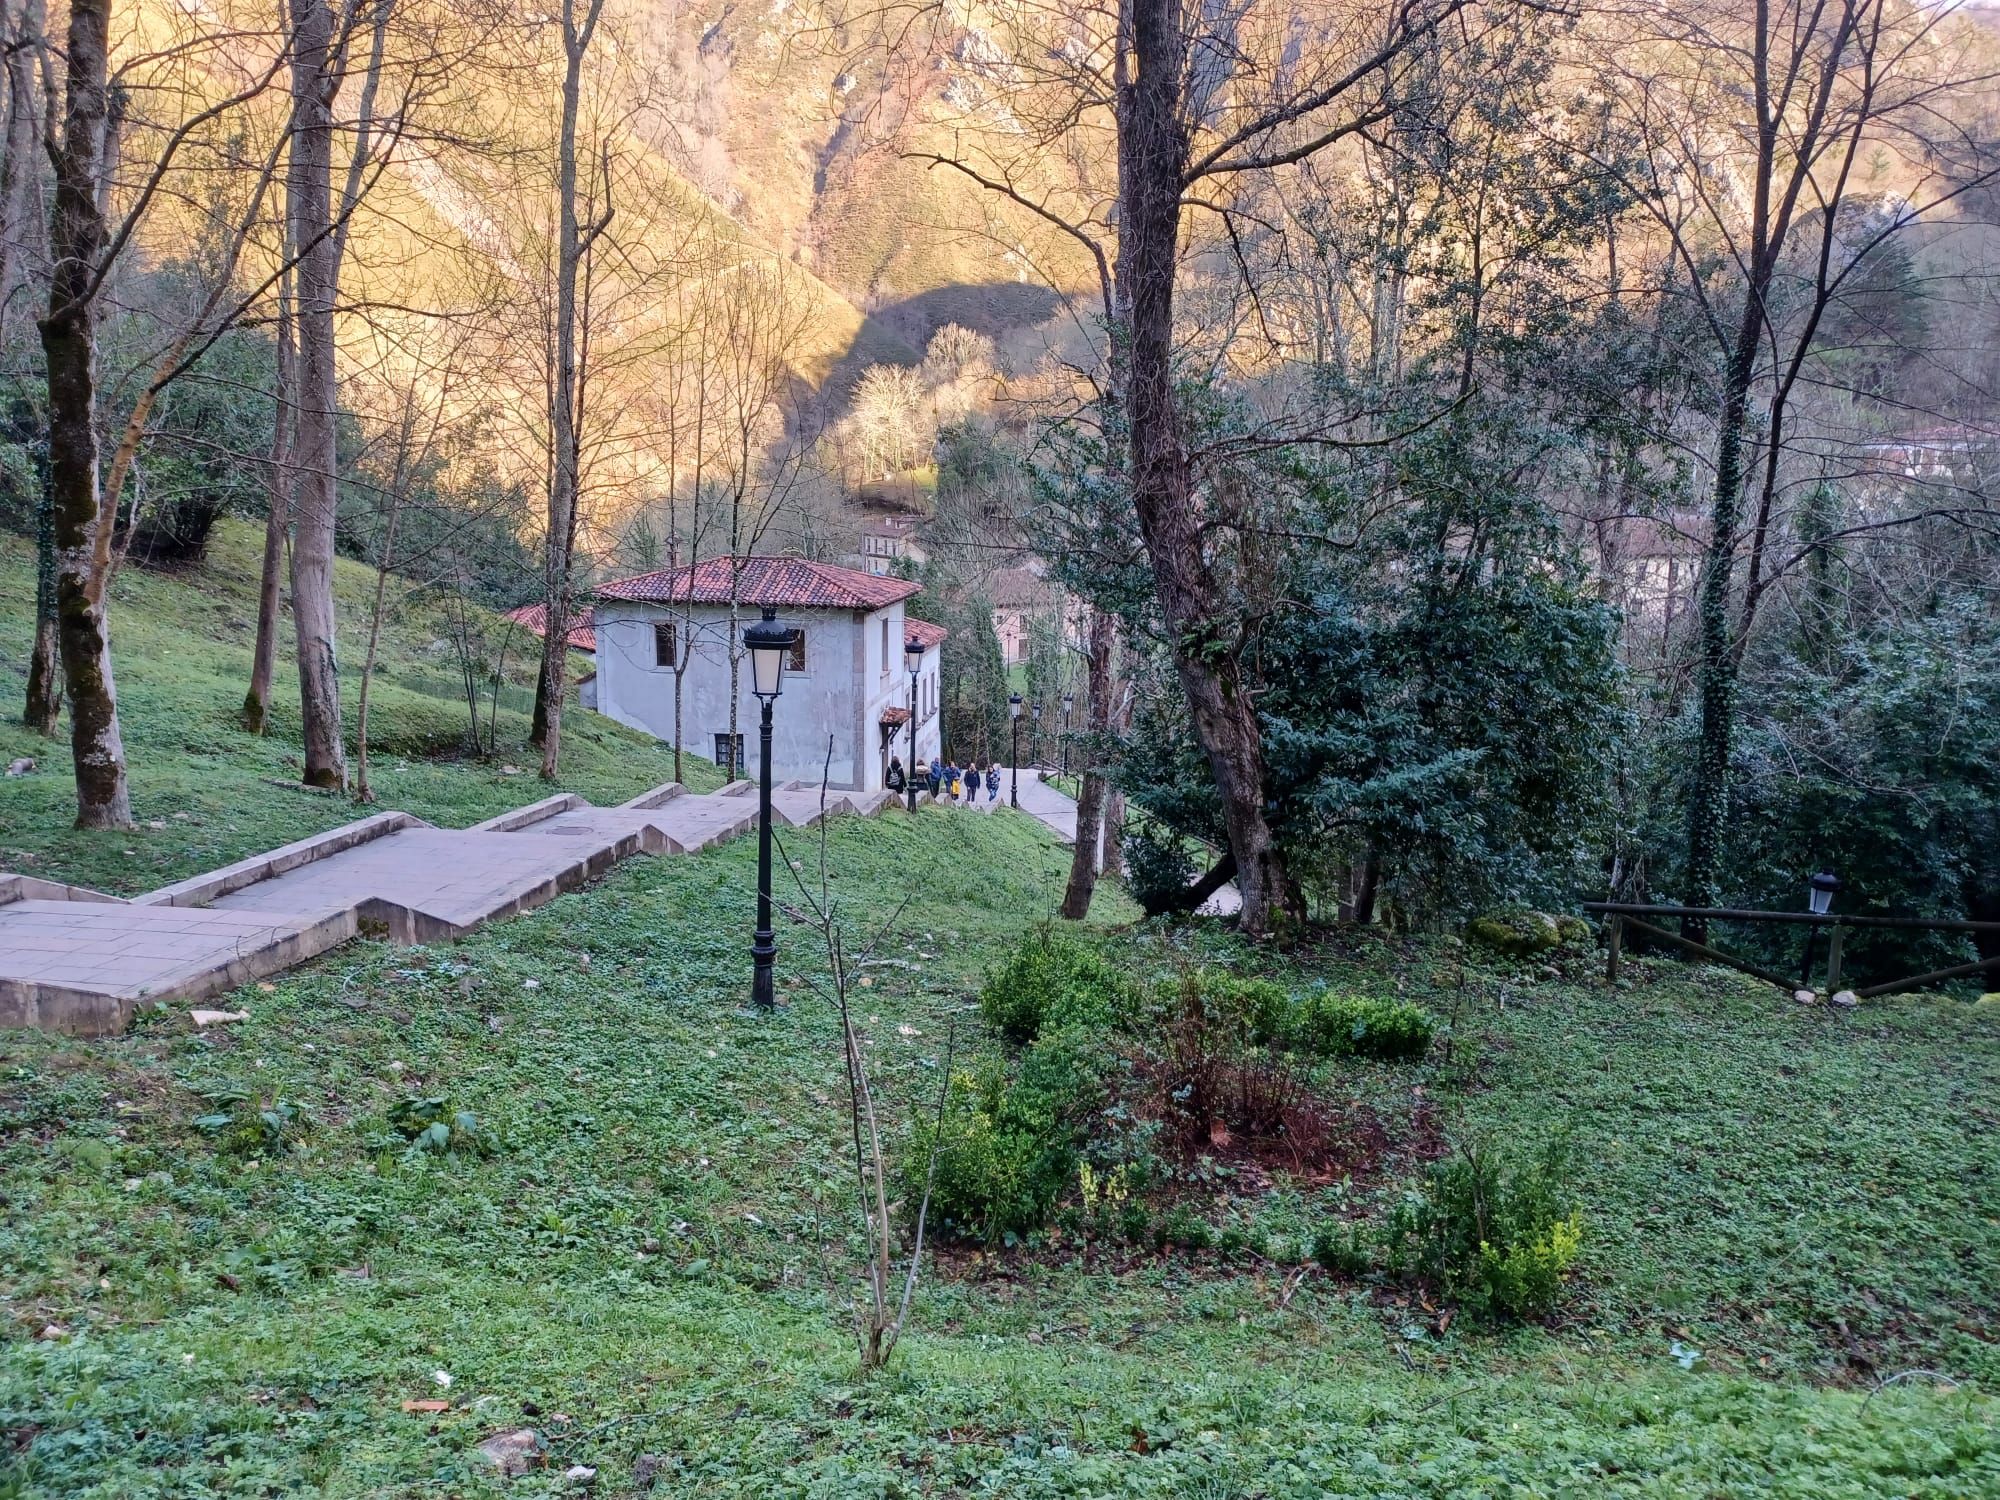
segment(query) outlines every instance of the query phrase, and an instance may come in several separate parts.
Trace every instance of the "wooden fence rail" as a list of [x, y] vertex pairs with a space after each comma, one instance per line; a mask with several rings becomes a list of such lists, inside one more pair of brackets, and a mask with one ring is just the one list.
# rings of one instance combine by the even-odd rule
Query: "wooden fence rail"
[[[2000, 932], [2000, 922], [1769, 911], [1726, 908], [1695, 908], [1586, 900], [1581, 909], [1606, 917], [1606, 984], [1615, 983], [1620, 973], [1626, 927], [1791, 992], [1808, 982], [1790, 980], [1712, 946], [1674, 933], [1646, 918], [1665, 920], [1695, 918], [1707, 921], [1767, 922], [1829, 928], [1826, 987], [1829, 993], [1838, 993], [1842, 976], [1843, 932], [1847, 929], [1913, 929], [1960, 933]], [[1857, 1000], [1918, 989], [2000, 967], [2000, 954], [1995, 956], [1852, 990]]]

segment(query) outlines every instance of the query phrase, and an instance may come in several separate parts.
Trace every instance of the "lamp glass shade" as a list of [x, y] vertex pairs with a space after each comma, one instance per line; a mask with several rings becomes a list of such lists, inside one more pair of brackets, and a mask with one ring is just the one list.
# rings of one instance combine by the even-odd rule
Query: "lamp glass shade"
[[919, 671], [925, 651], [923, 643], [917, 639], [911, 638], [905, 642], [905, 662], [906, 670], [913, 675]]
[[1073, 708], [1073, 695], [1069, 694], [1065, 694], [1062, 701], [1064, 717], [1067, 718], [1071, 715]]
[[775, 607], [763, 606], [761, 619], [744, 629], [744, 642], [751, 658], [752, 672], [752, 691], [761, 698], [775, 698], [781, 691], [784, 665], [794, 637], [792, 629], [777, 622]]
[[1021, 716], [1023, 700], [1018, 692], [1009, 696], [1010, 718], [1017, 719]]
[[1809, 878], [1809, 908], [1812, 914], [1823, 915], [1829, 913], [1832, 895], [1839, 889], [1841, 883], [1838, 877], [1829, 871], [1821, 871]]
[[1032, 716], [1038, 722], [1042, 714], [1042, 703], [1038, 700], [1032, 704]]

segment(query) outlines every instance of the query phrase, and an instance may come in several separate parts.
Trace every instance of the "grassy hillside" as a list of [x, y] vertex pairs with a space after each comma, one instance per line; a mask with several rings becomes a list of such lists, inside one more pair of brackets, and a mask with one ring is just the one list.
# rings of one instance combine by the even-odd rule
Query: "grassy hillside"
[[[32, 635], [33, 548], [19, 537], [0, 534], [0, 762], [34, 756], [38, 773], [0, 783], [0, 868], [52, 876], [124, 894], [144, 890], [363, 815], [350, 801], [296, 787], [301, 761], [292, 640], [287, 630], [279, 652], [274, 727], [263, 739], [245, 733], [239, 720], [253, 643], [261, 530], [243, 521], [220, 524], [205, 564], [182, 575], [125, 567], [115, 584], [110, 617], [120, 706], [138, 831], [130, 833], [77, 833], [66, 735], [51, 741], [23, 730], [18, 717]], [[463, 759], [468, 715], [442, 625], [425, 607], [399, 609], [387, 627], [370, 707], [373, 780], [380, 807], [406, 810], [443, 825], [462, 826], [544, 795], [537, 752], [525, 745], [537, 640], [515, 637], [497, 718], [498, 753], [489, 761]], [[600, 802], [616, 802], [672, 777], [671, 751], [606, 719], [580, 712], [568, 716], [562, 786]], [[345, 560], [336, 573], [350, 749], [375, 573]], [[690, 758], [689, 781], [701, 790], [717, 784], [719, 772]]]
[[[1438, 943], [1330, 944], [1272, 961], [1211, 930], [1138, 929], [1115, 890], [1101, 896], [1098, 937], [1124, 973], [1158, 974], [1189, 958], [1416, 1000], [1451, 1025], [1452, 1046], [1424, 1064], [1329, 1063], [1320, 1083], [1381, 1121], [1387, 1144], [1357, 1135], [1347, 1170], [1313, 1177], [1220, 1160], [1188, 1170], [1182, 1206], [1262, 1251], [1160, 1250], [1053, 1231], [1034, 1244], [948, 1249], [919, 1298], [917, 1325], [887, 1376], [863, 1383], [823, 1282], [848, 1245], [838, 1035], [802, 931], [781, 932], [781, 1013], [744, 1013], [755, 849], [742, 840], [697, 857], [637, 860], [539, 912], [433, 951], [357, 944], [244, 999], [250, 1022], [208, 1033], [165, 1015], [110, 1043], [5, 1038], [0, 1228], [0, 1495], [478, 1496], [502, 1492], [473, 1445], [522, 1425], [543, 1434], [549, 1466], [503, 1487], [508, 1495], [571, 1493], [567, 1465], [597, 1467], [599, 1495], [890, 1496], [1989, 1496], [2000, 1491], [1994, 1135], [2000, 1010], [1907, 999], [1848, 1014], [1793, 1008], [1728, 976], [1641, 959], [1628, 987], [1471, 968]], [[911, 897], [860, 994], [891, 1130], [936, 1089], [948, 1034], [965, 1069], [1003, 1051], [968, 1005], [982, 972], [1051, 906], [1066, 860], [1036, 824], [934, 809], [834, 825], [827, 853], [835, 894], [870, 925]], [[1428, 1129], [1526, 1143], [1567, 1131], [1588, 1232], [1579, 1280], [1550, 1324], [1489, 1329], [1373, 1279], [1303, 1266], [1301, 1235], [1328, 1216], [1385, 1213], [1412, 1181], [1411, 1132]], [[475, 1116], [486, 1154], [409, 1154], [390, 1111], [414, 1096]], [[297, 1108], [296, 1142], [270, 1150], [195, 1124], [229, 1098]], [[785, 856], [815, 870], [816, 835], [794, 835]]]

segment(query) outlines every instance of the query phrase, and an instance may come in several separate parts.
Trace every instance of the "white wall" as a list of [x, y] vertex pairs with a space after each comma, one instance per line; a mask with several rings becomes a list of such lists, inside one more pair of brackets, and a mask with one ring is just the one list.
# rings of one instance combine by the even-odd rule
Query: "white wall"
[[[787, 674], [773, 713], [773, 777], [818, 784], [823, 770], [834, 788], [868, 790], [880, 788], [885, 761], [878, 724], [884, 708], [908, 706], [909, 678], [902, 665], [903, 609], [899, 604], [868, 614], [843, 610], [780, 610], [780, 621], [806, 632], [806, 670]], [[715, 735], [728, 732], [730, 620], [726, 606], [698, 606], [691, 610], [607, 599], [597, 605], [599, 710], [618, 721], [672, 742], [674, 672], [655, 662], [654, 622], [675, 621], [689, 638], [681, 648], [693, 652], [683, 683], [683, 749], [713, 760]], [[738, 723], [748, 773], [757, 772], [759, 704], [751, 690], [748, 658], [741, 662]], [[928, 704], [938, 700], [939, 651], [925, 653], [919, 692]], [[925, 760], [938, 750], [939, 719], [934, 713], [919, 729], [918, 749]], [[908, 730], [900, 729], [890, 752], [907, 757]], [[755, 620], [760, 612], [746, 605], [736, 629]]]

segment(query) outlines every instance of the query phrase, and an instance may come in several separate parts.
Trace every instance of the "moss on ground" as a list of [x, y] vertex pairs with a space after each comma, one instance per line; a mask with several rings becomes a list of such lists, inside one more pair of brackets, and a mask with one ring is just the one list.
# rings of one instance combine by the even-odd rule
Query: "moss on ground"
[[[1099, 941], [1134, 976], [1192, 959], [1417, 1002], [1452, 1030], [1424, 1065], [1328, 1062], [1325, 1077], [1401, 1134], [1414, 1117], [1525, 1142], [1568, 1131], [1588, 1233], [1581, 1277], [1554, 1325], [1482, 1331], [1390, 1288], [1280, 1261], [1140, 1251], [1055, 1236], [1035, 1247], [949, 1252], [919, 1297], [916, 1329], [887, 1376], [866, 1384], [824, 1294], [821, 1242], [846, 1255], [838, 1037], [808, 933], [782, 931], [780, 1014], [744, 1012], [755, 849], [743, 840], [697, 857], [630, 861], [597, 886], [445, 949], [353, 945], [236, 1002], [252, 1019], [209, 1033], [164, 1015], [109, 1043], [14, 1035], [5, 1042], [0, 1387], [14, 1494], [479, 1495], [499, 1488], [471, 1451], [490, 1432], [526, 1424], [546, 1434], [553, 1464], [507, 1493], [558, 1493], [568, 1463], [600, 1467], [599, 1493], [629, 1494], [642, 1456], [662, 1461], [659, 1493], [764, 1495], [1992, 1495], [2000, 1477], [1992, 1313], [2000, 1294], [1992, 1139], [2000, 1028], [1992, 1009], [1912, 998], [1847, 1013], [1787, 1006], [1728, 975], [1635, 959], [1631, 988], [1606, 991], [1585, 977], [1523, 986], [1428, 943], [1333, 943], [1272, 961], [1211, 928], [1139, 929], [1115, 888], [1099, 898]], [[1068, 859], [1033, 822], [938, 809], [833, 825], [826, 850], [835, 893], [856, 925], [898, 920], [857, 993], [887, 1112], [898, 1121], [935, 1089], [948, 1032], [968, 1064], [993, 1047], [971, 1006], [982, 972], [1052, 905]], [[1203, 1214], [1295, 1246], [1326, 1216], [1380, 1213], [1417, 1167], [1394, 1155], [1378, 1174], [1315, 1183], [1215, 1165], [1184, 1188]], [[312, 1122], [295, 1150], [244, 1156], [192, 1124], [228, 1093], [295, 1103]], [[409, 1095], [442, 1096], [493, 1134], [492, 1156], [408, 1156], [389, 1115]], [[789, 833], [781, 867], [815, 878], [817, 836]]]

